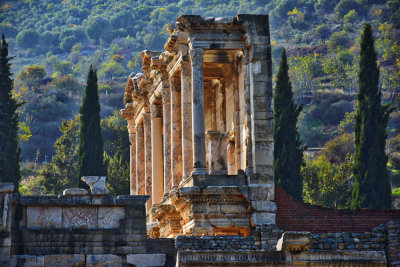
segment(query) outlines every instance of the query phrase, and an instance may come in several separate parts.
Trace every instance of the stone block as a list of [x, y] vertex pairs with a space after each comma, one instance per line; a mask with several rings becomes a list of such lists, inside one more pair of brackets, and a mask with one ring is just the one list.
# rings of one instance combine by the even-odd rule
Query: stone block
[[97, 209], [93, 207], [64, 207], [62, 211], [62, 228], [77, 228], [92, 229], [97, 228]]
[[258, 212], [276, 212], [277, 207], [275, 202], [273, 202], [269, 200], [255, 200], [251, 201], [251, 203], [252, 207]]
[[114, 205], [116, 204], [116, 200], [114, 196], [110, 195], [93, 195], [92, 197], [91, 204], [94, 205]]
[[115, 228], [119, 228], [120, 224], [120, 220], [125, 218], [125, 209], [122, 207], [99, 207], [98, 210], [98, 228], [104, 229]]
[[13, 256], [11, 260], [11, 266], [24, 267], [44, 267], [44, 256], [23, 255], [22, 255], [15, 255], [17, 256]]
[[262, 185], [250, 185], [248, 189], [248, 199], [251, 200], [274, 200], [274, 195], [275, 197], [274, 190], [274, 184], [272, 183], [268, 184]]
[[34, 206], [32, 207], [27, 207], [27, 228], [30, 229], [53, 228], [62, 228], [62, 207], [50, 207], [52, 206], [46, 207]]
[[127, 255], [127, 262], [128, 264], [132, 264], [137, 267], [148, 267], [165, 266], [166, 262], [166, 254], [129, 254], [131, 255]]
[[120, 257], [116, 255], [108, 254], [104, 254], [100, 255], [88, 254], [90, 255], [86, 255], [86, 266], [89, 267], [122, 267], [122, 261]]
[[106, 177], [104, 176], [85, 176], [80, 179], [82, 180], [90, 186], [91, 194], [94, 195], [105, 195], [109, 193], [108, 189], [106, 186]]
[[290, 231], [283, 233], [282, 237], [279, 239], [277, 245], [276, 244], [277, 251], [282, 251], [299, 252], [303, 251], [308, 250], [311, 248], [311, 244], [312, 236], [310, 232], [299, 232]]
[[85, 255], [81, 254], [74, 254], [70, 255], [66, 254], [60, 254], [58, 255], [46, 255], [44, 261], [44, 265], [47, 267], [73, 267], [71, 266], [78, 267], [84, 267], [85, 265]]
[[68, 188], [70, 189], [66, 189], [63, 191], [63, 195], [68, 195], [77, 196], [84, 195], [88, 195], [88, 191], [86, 189], [78, 188]]
[[256, 212], [251, 215], [251, 223], [253, 227], [265, 224], [275, 224], [276, 213], [262, 212]]
[[0, 193], [12, 193], [14, 191], [14, 187], [13, 183], [0, 183]]

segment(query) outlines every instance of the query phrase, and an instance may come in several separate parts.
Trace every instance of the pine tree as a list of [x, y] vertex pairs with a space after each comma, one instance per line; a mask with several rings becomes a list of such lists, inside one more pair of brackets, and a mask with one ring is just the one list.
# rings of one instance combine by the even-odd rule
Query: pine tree
[[18, 188], [18, 184], [20, 180], [20, 149], [18, 137], [18, 126], [19, 116], [17, 112], [18, 104], [12, 97], [13, 81], [11, 78], [12, 74], [10, 70], [11, 62], [9, 61], [13, 58], [8, 56], [8, 46], [3, 33], [2, 38], [2, 42], [0, 48], [0, 182], [10, 182], [14, 183], [16, 189]]
[[97, 75], [90, 65], [85, 93], [80, 110], [80, 134], [79, 149], [78, 172], [78, 179], [77, 184], [81, 187], [86, 185], [79, 179], [83, 176], [102, 176], [106, 175], [106, 170], [103, 157], [103, 141], [100, 123], [100, 109], [98, 92]]
[[290, 79], [288, 73], [288, 65], [285, 50], [283, 50], [274, 93], [274, 174], [277, 185], [281, 185], [284, 189], [296, 199], [302, 200], [302, 178], [300, 174], [301, 165], [303, 164], [303, 148], [301, 148], [301, 142], [297, 126], [297, 119], [302, 109], [302, 106], [297, 107], [294, 102]]
[[392, 111], [388, 106], [381, 106], [381, 93], [378, 89], [379, 75], [379, 69], [377, 65], [377, 54], [375, 50], [371, 27], [368, 23], [364, 28], [361, 38], [359, 81], [358, 104], [355, 119], [355, 144], [356, 146], [354, 168], [353, 172], [354, 176], [351, 209], [361, 208], [378, 209], [391, 207], [391, 190], [389, 182], [388, 171], [386, 167], [387, 161], [387, 157], [385, 153], [385, 145], [387, 136], [386, 129], [388, 122], [389, 116]]

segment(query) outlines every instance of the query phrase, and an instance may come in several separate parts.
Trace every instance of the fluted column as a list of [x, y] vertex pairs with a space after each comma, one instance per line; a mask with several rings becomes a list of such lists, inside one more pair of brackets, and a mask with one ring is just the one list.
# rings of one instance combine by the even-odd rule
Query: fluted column
[[[182, 157], [183, 173], [183, 177], [186, 178], [190, 176], [193, 169], [193, 152], [192, 129], [192, 105], [191, 101], [192, 97], [191, 78], [191, 68], [189, 62], [183, 60], [181, 64], [181, 107], [182, 129]], [[187, 60], [187, 54], [186, 57], [182, 56], [182, 58]]]
[[168, 193], [171, 189], [171, 132], [171, 96], [169, 87], [163, 87], [161, 93], [162, 93], [163, 111], [163, 117], [164, 139], [164, 194]]
[[144, 135], [144, 131], [143, 124], [141, 123], [136, 125], [136, 179], [136, 194], [139, 195], [144, 195], [146, 194], [145, 189], [145, 166]]
[[235, 136], [234, 134], [235, 140], [235, 160], [236, 170], [242, 169], [241, 168], [241, 150], [240, 129], [240, 107], [239, 86], [239, 78], [238, 67], [239, 61], [238, 63], [239, 58], [237, 58], [234, 63], [233, 65], [234, 77], [233, 76], [234, 84], [234, 128]]
[[151, 139], [152, 145], [152, 204], [159, 204], [162, 198], [163, 194], [163, 172], [162, 137], [162, 105], [152, 104], [151, 107], [151, 131], [152, 135]]
[[130, 147], [130, 194], [132, 195], [136, 194], [136, 132], [135, 134], [134, 132], [129, 134], [129, 139], [131, 144]]
[[[143, 115], [144, 127], [144, 132], [145, 154], [145, 191], [146, 195], [152, 195], [152, 162], [151, 164], [152, 158], [151, 153], [152, 149], [151, 138], [151, 121], [150, 114], [148, 113], [144, 113]], [[151, 208], [152, 204], [152, 200], [151, 197], [146, 203], [146, 207], [148, 211]]]
[[171, 118], [172, 122], [171, 129], [171, 159], [172, 167], [171, 165], [172, 186], [173, 188], [178, 186], [181, 181], [182, 177], [182, 134], [181, 111], [181, 98], [180, 83], [179, 78], [175, 77], [170, 78], [171, 94]]
[[193, 135], [193, 170], [192, 174], [197, 175], [206, 174], [205, 144], [205, 129], [204, 106], [204, 95], [203, 72], [203, 60], [204, 50], [200, 48], [192, 49], [189, 52], [191, 58], [192, 76], [192, 119]]

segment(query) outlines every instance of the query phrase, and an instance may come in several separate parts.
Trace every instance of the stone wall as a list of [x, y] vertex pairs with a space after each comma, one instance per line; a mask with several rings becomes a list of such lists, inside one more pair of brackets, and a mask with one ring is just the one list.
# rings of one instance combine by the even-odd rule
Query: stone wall
[[174, 239], [163, 239], [155, 240], [147, 239], [145, 203], [149, 196], [120, 196], [116, 197], [102, 193], [96, 195], [92, 186], [90, 195], [87, 190], [79, 189], [68, 189], [68, 194], [60, 196], [20, 196], [13, 192], [13, 184], [0, 184], [0, 266], [122, 266], [128, 264], [139, 266], [175, 266]]
[[295, 200], [280, 187], [275, 187], [275, 199], [277, 207], [276, 223], [279, 228], [285, 231], [309, 231], [313, 233], [344, 232], [362, 233], [371, 231], [374, 227], [387, 223], [392, 220], [395, 221], [400, 221], [400, 210], [368, 210], [362, 209], [353, 211], [351, 210], [337, 210], [330, 208], [324, 208], [320, 206], [315, 206]]

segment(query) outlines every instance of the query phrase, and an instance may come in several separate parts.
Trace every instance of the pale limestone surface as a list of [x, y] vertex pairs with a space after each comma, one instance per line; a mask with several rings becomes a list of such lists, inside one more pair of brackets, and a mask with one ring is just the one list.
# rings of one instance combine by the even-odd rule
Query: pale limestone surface
[[122, 267], [122, 261], [120, 257], [116, 255], [110, 254], [96, 254], [89, 255], [91, 254], [87, 255], [86, 256], [86, 266], [89, 267]]
[[135, 265], [137, 267], [150, 267], [165, 266], [166, 262], [166, 255], [164, 254], [129, 254], [131, 255], [127, 255], [127, 263]]
[[63, 207], [62, 212], [62, 228], [78, 228], [93, 229], [98, 227], [97, 222], [97, 209], [93, 207], [87, 207], [83, 206], [81, 207]]
[[276, 244], [277, 251], [282, 251], [299, 252], [308, 250], [311, 248], [311, 244], [312, 236], [310, 232], [297, 232], [289, 231], [284, 233], [283, 233], [282, 237], [279, 239], [277, 245]]
[[136, 194], [139, 195], [145, 195], [145, 153], [144, 144], [145, 146], [144, 139], [144, 128], [142, 123], [136, 125], [136, 190], [137, 190]]
[[85, 177], [80, 178], [90, 186], [91, 194], [94, 195], [105, 195], [109, 193], [108, 189], [106, 185], [106, 177], [104, 176], [83, 176]]
[[62, 207], [48, 207], [34, 206], [32, 207], [28, 207], [26, 211], [27, 213], [27, 228], [31, 229], [50, 228], [62, 228]]
[[119, 228], [120, 226], [120, 220], [125, 218], [125, 209], [122, 207], [99, 207], [98, 210], [98, 228], [104, 229], [113, 228]]
[[63, 191], [63, 195], [69, 195], [74, 196], [87, 195], [89, 194], [87, 190], [86, 189], [78, 188], [68, 188]]

